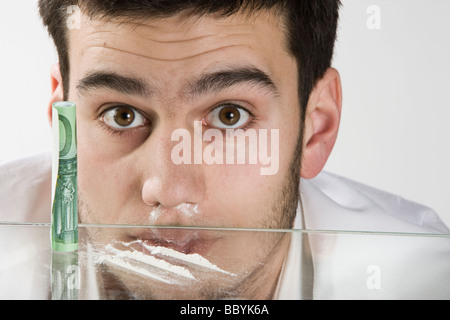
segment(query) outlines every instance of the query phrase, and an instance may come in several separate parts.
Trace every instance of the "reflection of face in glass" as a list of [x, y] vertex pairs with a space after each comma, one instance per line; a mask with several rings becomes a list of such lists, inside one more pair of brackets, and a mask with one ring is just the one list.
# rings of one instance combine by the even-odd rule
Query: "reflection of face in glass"
[[267, 231], [260, 231], [165, 228], [128, 228], [131, 234], [139, 235], [139, 240], [120, 239], [121, 232], [116, 233], [110, 229], [94, 229], [90, 230], [89, 238], [93, 245], [105, 291], [101, 294], [111, 298], [164, 299], [269, 299], [273, 297], [282, 265], [289, 245], [290, 233]]

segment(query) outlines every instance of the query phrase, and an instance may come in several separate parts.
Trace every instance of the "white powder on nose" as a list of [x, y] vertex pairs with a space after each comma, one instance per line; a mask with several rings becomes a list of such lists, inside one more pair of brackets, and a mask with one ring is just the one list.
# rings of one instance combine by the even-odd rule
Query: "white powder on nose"
[[[173, 208], [177, 211], [177, 212], [187, 217], [191, 217], [198, 214], [199, 213], [198, 208], [198, 204], [183, 203]], [[162, 212], [162, 207], [163, 206], [159, 205], [157, 207], [152, 210], [149, 214], [149, 223], [153, 223], [161, 216]]]
[[159, 205], [149, 213], [149, 223], [153, 223], [160, 217], [161, 213], [161, 205]]
[[184, 215], [188, 217], [198, 214], [198, 204], [183, 203], [179, 205], [174, 208]]

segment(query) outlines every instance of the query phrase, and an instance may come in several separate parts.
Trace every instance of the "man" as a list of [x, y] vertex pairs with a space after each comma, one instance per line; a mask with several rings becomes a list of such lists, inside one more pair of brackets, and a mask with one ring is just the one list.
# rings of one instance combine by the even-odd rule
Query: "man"
[[[82, 223], [241, 228], [288, 229], [320, 229], [410, 232], [449, 232], [432, 210], [360, 184], [321, 172], [332, 150], [337, 137], [342, 104], [342, 93], [339, 72], [331, 67], [338, 16], [338, 1], [172, 1], [117, 2], [113, 1], [42, 1], [38, 3], [40, 12], [58, 50], [59, 64], [52, 68], [52, 94], [49, 107], [50, 120], [52, 103], [63, 100], [73, 101], [77, 104], [79, 216]], [[287, 251], [298, 246], [289, 246], [290, 237], [270, 235], [250, 260], [248, 268], [231, 268], [236, 273], [245, 270], [230, 286], [251, 281], [243, 274], [252, 274], [259, 262], [270, 258], [270, 267], [257, 274], [266, 274], [264, 294], [251, 297], [265, 298], [274, 296]], [[167, 229], [156, 234], [126, 231], [113, 237], [117, 240], [160, 243], [183, 252], [199, 252], [206, 245], [203, 236], [193, 236]], [[207, 156], [226, 158], [231, 142], [247, 132], [255, 132], [259, 149], [268, 140], [270, 159], [277, 162], [271, 174], [261, 174], [268, 163], [258, 156], [256, 162], [252, 161], [251, 141], [241, 163], [230, 161], [208, 161]], [[227, 252], [237, 245], [256, 241], [232, 239], [210, 247], [209, 252]], [[68, 28], [67, 8], [72, 5], [79, 9], [79, 28]], [[50, 205], [41, 204], [43, 214], [48, 215]], [[37, 185], [48, 185], [48, 181], [38, 178]], [[44, 160], [41, 167], [48, 172], [48, 161]], [[13, 212], [31, 212], [15, 206]], [[210, 131], [215, 139], [204, 137]], [[113, 236], [102, 234], [102, 240]], [[190, 135], [192, 139], [180, 147]], [[194, 154], [200, 150], [200, 159]]]
[[[246, 2], [241, 6], [233, 2], [201, 1], [196, 4], [168, 1], [145, 5], [120, 4], [107, 6], [105, 2], [89, 1], [78, 4], [81, 11], [79, 28], [69, 29], [66, 21], [68, 16], [66, 8], [73, 3], [41, 1], [40, 8], [44, 21], [55, 40], [60, 61], [52, 70], [53, 92], [49, 106], [49, 115], [51, 119], [51, 103], [61, 100], [72, 100], [78, 105], [79, 185], [80, 221], [86, 222], [235, 227], [293, 228], [299, 196], [298, 188], [300, 177], [304, 179], [302, 191], [308, 192], [308, 180], [318, 176], [330, 154], [337, 136], [342, 102], [341, 86], [338, 72], [330, 67], [335, 39], [339, 1], [325, 1], [313, 4], [284, 1]], [[201, 121], [205, 132], [206, 128], [229, 129], [279, 129], [279, 149], [273, 149], [278, 153], [280, 161], [276, 174], [263, 176], [260, 170], [263, 164], [175, 164], [172, 158], [177, 142], [172, 139], [173, 132], [182, 127], [194, 135], [195, 121]], [[247, 119], [238, 123], [224, 123], [221, 113]], [[343, 179], [327, 176], [316, 181], [339, 184]], [[175, 208], [183, 205], [190, 209], [190, 216]], [[364, 192], [364, 187], [352, 183], [352, 187]]]

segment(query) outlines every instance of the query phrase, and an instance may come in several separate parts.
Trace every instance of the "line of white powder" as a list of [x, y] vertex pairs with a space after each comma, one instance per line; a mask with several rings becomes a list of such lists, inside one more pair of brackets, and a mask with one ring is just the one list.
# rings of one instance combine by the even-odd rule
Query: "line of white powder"
[[[190, 271], [183, 267], [170, 264], [166, 261], [144, 254], [138, 251], [123, 251], [113, 247], [111, 245], [107, 245], [106, 248], [109, 251], [115, 254], [115, 263], [117, 264], [120, 262], [119, 259], [123, 259], [124, 263], [129, 265], [125, 259], [131, 259], [153, 266], [167, 271], [189, 279], [195, 280], [195, 278]], [[127, 267], [125, 264], [123, 267]], [[138, 269], [146, 270], [142, 268]]]
[[161, 246], [151, 246], [146, 244], [141, 240], [136, 240], [130, 243], [122, 243], [123, 245], [128, 246], [134, 243], [140, 244], [149, 251], [153, 254], [159, 254], [177, 259], [194, 264], [223, 273], [231, 275], [235, 275], [220, 268], [202, 256], [196, 253], [192, 254], [185, 254], [170, 248], [168, 248]]
[[[118, 249], [109, 244], [104, 248], [112, 254], [101, 256], [98, 262], [102, 262], [106, 261], [117, 266], [156, 280], [171, 284], [175, 282], [158, 275], [143, 267], [141, 267], [131, 264], [130, 261], [135, 261], [150, 265], [152, 266], [191, 280], [196, 280], [189, 270], [183, 267], [172, 264], [164, 260], [160, 259], [154, 257], [135, 250], [131, 251], [126, 251]], [[151, 246], [146, 244], [141, 240], [137, 240], [130, 242], [118, 242], [126, 247], [128, 247], [134, 244], [138, 244], [149, 250], [151, 254], [158, 254], [173, 258], [209, 269], [230, 275], [235, 275], [218, 267], [202, 256], [196, 253], [192, 254], [185, 254], [172, 249], [160, 246]]]
[[170, 284], [174, 283], [173, 282], [158, 276], [144, 268], [131, 265], [129, 262], [124, 261], [124, 259], [114, 256], [104, 256], [102, 260], [113, 264], [117, 266], [145, 276], [148, 277]]

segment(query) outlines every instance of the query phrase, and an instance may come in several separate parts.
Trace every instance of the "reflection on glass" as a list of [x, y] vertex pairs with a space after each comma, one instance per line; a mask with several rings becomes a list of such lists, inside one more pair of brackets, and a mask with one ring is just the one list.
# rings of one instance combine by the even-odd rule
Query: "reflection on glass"
[[76, 251], [61, 253], [54, 251], [52, 252], [51, 285], [51, 300], [77, 300], [79, 296], [80, 285], [79, 276], [80, 270], [79, 265], [78, 252]]
[[60, 253], [52, 251], [49, 234], [51, 225], [0, 225], [0, 298], [5, 299], [227, 299], [450, 299], [450, 235], [307, 231], [303, 230], [259, 230], [117, 226], [80, 225], [80, 239], [78, 252]]
[[104, 295], [115, 299], [118, 291], [127, 298], [150, 299], [269, 299], [273, 298], [281, 268], [289, 245], [290, 233], [278, 232], [257, 232], [229, 230], [166, 228], [130, 228], [98, 229], [86, 229], [92, 251], [92, 257], [96, 264], [98, 271], [97, 276], [105, 285]]

